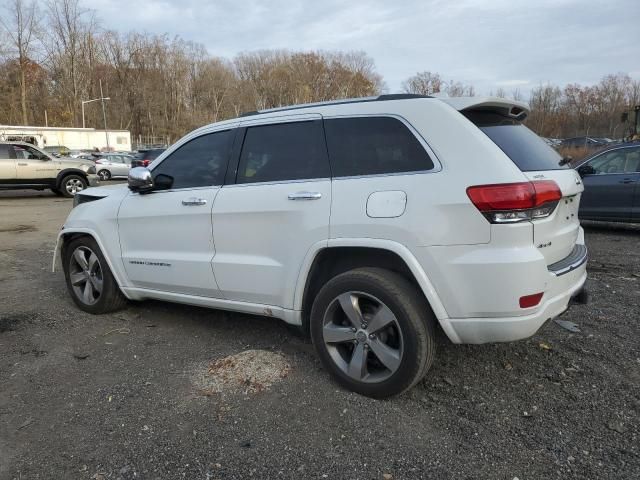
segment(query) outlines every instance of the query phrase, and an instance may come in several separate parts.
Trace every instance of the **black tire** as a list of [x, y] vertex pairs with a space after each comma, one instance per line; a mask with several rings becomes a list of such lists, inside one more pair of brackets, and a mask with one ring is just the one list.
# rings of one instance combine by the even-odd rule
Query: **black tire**
[[[383, 398], [400, 394], [411, 388], [422, 379], [433, 363], [436, 349], [435, 336], [435, 317], [428, 303], [421, 292], [411, 283], [399, 274], [380, 268], [359, 268], [339, 275], [330, 280], [320, 291], [314, 301], [310, 317], [310, 328], [312, 340], [323, 365], [341, 385], [360, 394], [375, 398]], [[401, 332], [402, 344], [399, 365], [395, 371], [390, 370], [389, 377], [375, 382], [357, 381], [340, 368], [332, 356], [324, 339], [323, 329], [332, 307], [340, 296], [346, 292], [355, 293], [373, 297], [387, 307], [395, 317], [395, 328]], [[381, 364], [376, 356], [372, 359], [373, 347], [365, 347], [364, 361], [367, 372], [372, 361]], [[354, 348], [347, 341], [344, 348]], [[355, 346], [360, 340], [353, 340]], [[362, 340], [366, 345], [369, 340]]]
[[[59, 189], [64, 197], [68, 198], [72, 198], [75, 194], [87, 188], [88, 184], [86, 178], [76, 174], [70, 174], [62, 178]], [[75, 185], [78, 191], [74, 191], [74, 187]]]
[[[74, 302], [80, 309], [93, 314], [101, 314], [115, 311], [121, 309], [126, 305], [127, 301], [116, 282], [109, 268], [108, 264], [97, 243], [91, 236], [82, 236], [72, 241], [64, 247], [62, 260], [67, 288]], [[73, 259], [75, 252], [79, 249], [85, 253], [90, 252], [96, 255], [100, 272], [101, 286], [101, 291], [99, 295], [92, 295], [93, 303], [87, 303], [77, 291], [78, 288], [82, 289], [82, 286], [74, 288], [72, 284], [72, 276], [75, 270], [73, 262], [77, 261]], [[89, 254], [84, 257], [90, 259]]]
[[55, 188], [51, 188], [51, 191], [58, 196], [63, 196], [63, 192], [60, 190]]
[[111, 174], [108, 170], [104, 169], [101, 170], [97, 172], [97, 173], [101, 181], [107, 181], [111, 179]]

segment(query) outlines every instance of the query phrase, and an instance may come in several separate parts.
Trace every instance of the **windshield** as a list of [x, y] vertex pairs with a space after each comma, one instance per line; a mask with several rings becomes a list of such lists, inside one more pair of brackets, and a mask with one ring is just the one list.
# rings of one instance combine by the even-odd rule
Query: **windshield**
[[537, 135], [517, 120], [505, 116], [493, 111], [467, 111], [462, 113], [485, 133], [523, 172], [532, 171], [552, 170], [569, 168], [569, 165], [560, 165], [562, 158], [558, 153]]

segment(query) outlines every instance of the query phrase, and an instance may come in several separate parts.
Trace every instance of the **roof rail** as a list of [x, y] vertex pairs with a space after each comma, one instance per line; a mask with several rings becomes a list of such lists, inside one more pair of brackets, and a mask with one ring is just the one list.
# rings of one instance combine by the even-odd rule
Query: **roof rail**
[[406, 99], [427, 98], [434, 98], [430, 96], [417, 94], [410, 94], [385, 94], [373, 97], [367, 97], [343, 99], [328, 101], [303, 104], [260, 110], [243, 112], [239, 117], [246, 117], [266, 113], [294, 110], [318, 106], [340, 105], [345, 104], [360, 103], [380, 101], [402, 100]]

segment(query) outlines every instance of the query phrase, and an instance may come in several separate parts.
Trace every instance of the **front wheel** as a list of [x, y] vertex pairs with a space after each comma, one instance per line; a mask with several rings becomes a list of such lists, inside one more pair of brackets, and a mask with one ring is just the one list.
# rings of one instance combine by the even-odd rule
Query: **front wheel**
[[435, 353], [435, 318], [425, 298], [415, 286], [399, 274], [381, 268], [359, 268], [336, 276], [321, 289], [313, 304], [310, 320], [313, 343], [324, 366], [340, 384], [358, 393], [375, 398], [383, 398], [399, 394], [411, 388], [422, 378], [433, 362]]
[[73, 300], [79, 308], [87, 312], [95, 314], [105, 313], [117, 310], [125, 306], [126, 299], [121, 292], [97, 243], [92, 237], [84, 236], [74, 240], [64, 249], [63, 264], [67, 288]]
[[73, 175], [68, 175], [63, 178], [60, 187], [63, 196], [70, 198], [74, 196], [78, 193], [87, 188], [88, 184], [86, 179], [79, 175], [71, 174]]
[[108, 170], [104, 169], [99, 171], [98, 170], [98, 175], [101, 181], [106, 181], [110, 180], [111, 176], [111, 174]]

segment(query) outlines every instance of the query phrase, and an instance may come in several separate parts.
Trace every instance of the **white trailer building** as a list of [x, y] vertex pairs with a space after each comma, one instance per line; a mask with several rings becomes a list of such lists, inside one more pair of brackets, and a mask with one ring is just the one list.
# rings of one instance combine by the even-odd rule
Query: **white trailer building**
[[131, 151], [131, 136], [129, 130], [99, 130], [92, 128], [68, 128], [25, 126], [8, 126], [0, 125], [0, 141], [26, 141], [42, 148], [49, 146], [64, 146], [70, 149], [98, 149], [102, 151], [110, 150], [125, 151]]

